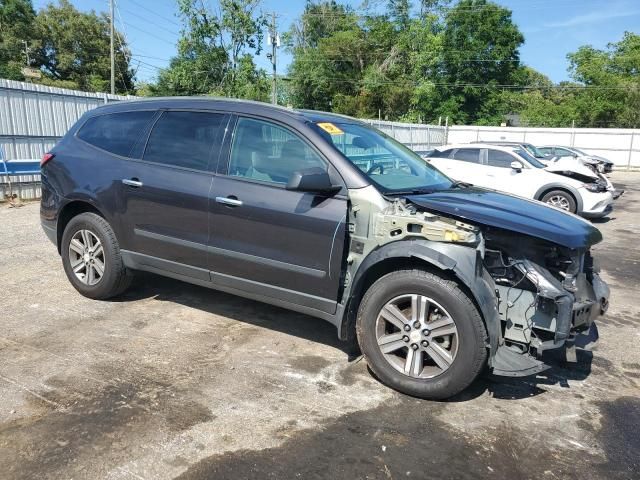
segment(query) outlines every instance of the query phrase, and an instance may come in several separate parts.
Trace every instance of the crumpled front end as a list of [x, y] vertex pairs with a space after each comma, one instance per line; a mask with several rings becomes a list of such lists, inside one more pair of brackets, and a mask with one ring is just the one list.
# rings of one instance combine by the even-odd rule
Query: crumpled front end
[[512, 376], [530, 375], [548, 368], [541, 360], [542, 354], [547, 350], [566, 347], [568, 352], [567, 358], [575, 357], [575, 348], [590, 349], [598, 337], [595, 319], [608, 309], [609, 288], [599, 275], [599, 271], [587, 247], [579, 249], [570, 249], [535, 239], [512, 235], [508, 232], [487, 232], [486, 249], [484, 260], [485, 266], [495, 281], [499, 313], [502, 329], [502, 343], [493, 361], [493, 373]]

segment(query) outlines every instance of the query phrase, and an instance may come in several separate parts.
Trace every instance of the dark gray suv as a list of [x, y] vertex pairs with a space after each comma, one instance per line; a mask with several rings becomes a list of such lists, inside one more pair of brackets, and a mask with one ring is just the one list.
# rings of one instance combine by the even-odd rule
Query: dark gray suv
[[413, 152], [365, 123], [339, 115], [279, 108], [259, 103], [201, 98], [175, 98], [127, 102], [101, 107], [85, 114], [42, 161], [41, 225], [60, 253], [68, 279], [81, 294], [98, 300], [120, 295], [131, 283], [135, 270], [148, 271], [303, 312], [335, 324], [340, 339], [358, 344], [378, 379], [403, 392], [425, 398], [447, 398], [466, 388], [487, 364], [496, 374], [517, 376], [536, 373], [547, 368], [542, 354], [550, 348], [587, 348], [598, 338], [594, 320], [606, 310], [609, 293], [588, 250], [601, 239], [600, 232], [585, 220], [539, 203], [452, 181]]

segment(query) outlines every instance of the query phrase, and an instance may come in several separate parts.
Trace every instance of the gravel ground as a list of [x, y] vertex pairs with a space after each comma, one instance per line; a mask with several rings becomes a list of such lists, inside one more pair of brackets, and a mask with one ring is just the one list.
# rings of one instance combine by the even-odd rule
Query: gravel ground
[[57, 254], [40, 229], [38, 203], [16, 209], [0, 204], [0, 479], [76, 479], [347, 478], [352, 479], [463, 478], [640, 478], [640, 269], [640, 174], [614, 173], [613, 181], [627, 190], [610, 218], [597, 223], [606, 240], [594, 249], [612, 290], [611, 309], [599, 323], [601, 340], [593, 354], [579, 353], [578, 364], [566, 364], [556, 358], [553, 369], [534, 378], [506, 379], [485, 374], [470, 389], [450, 402], [419, 401], [388, 390], [372, 378], [363, 362], [349, 357], [331, 325], [307, 316], [152, 275], [140, 275], [134, 288], [117, 301], [97, 302], [83, 298], [68, 284]]

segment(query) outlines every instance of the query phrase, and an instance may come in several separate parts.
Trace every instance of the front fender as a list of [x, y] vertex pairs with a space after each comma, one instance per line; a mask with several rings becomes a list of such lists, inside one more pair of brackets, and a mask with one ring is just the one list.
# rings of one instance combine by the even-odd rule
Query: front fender
[[[351, 298], [361, 298], [367, 272], [379, 264], [394, 258], [401, 259], [415, 259], [430, 264], [438, 270], [452, 273], [463, 287], [470, 292], [484, 319], [489, 339], [490, 357], [494, 356], [500, 341], [500, 322], [495, 293], [495, 285], [491, 277], [484, 267], [482, 261], [481, 248], [477, 249], [464, 245], [417, 239], [408, 239], [387, 244], [375, 249], [363, 260], [356, 273], [352, 283]], [[350, 314], [344, 316], [340, 330], [340, 338], [347, 338]], [[417, 267], [421, 264], [416, 262]]]

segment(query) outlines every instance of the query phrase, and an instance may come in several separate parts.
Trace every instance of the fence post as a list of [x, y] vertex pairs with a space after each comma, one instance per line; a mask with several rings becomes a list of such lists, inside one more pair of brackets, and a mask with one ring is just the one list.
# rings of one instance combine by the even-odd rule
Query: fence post
[[427, 124], [427, 149], [430, 150], [431, 146], [430, 128]]
[[627, 171], [631, 171], [631, 164], [633, 153], [634, 140], [635, 134], [635, 130], [632, 130], [631, 134], [631, 138], [629, 150], [628, 161], [627, 167]]
[[445, 145], [448, 144], [448, 136], [449, 130], [448, 115], [445, 119]]
[[575, 120], [572, 120], [572, 128], [570, 144], [571, 147], [574, 147], [575, 143]]
[[414, 150], [414, 144], [413, 129], [412, 124], [409, 124], [410, 141], [411, 149], [412, 150]]

